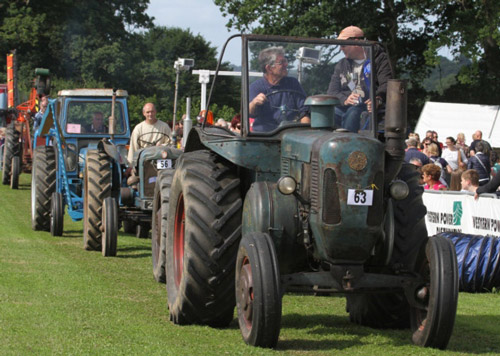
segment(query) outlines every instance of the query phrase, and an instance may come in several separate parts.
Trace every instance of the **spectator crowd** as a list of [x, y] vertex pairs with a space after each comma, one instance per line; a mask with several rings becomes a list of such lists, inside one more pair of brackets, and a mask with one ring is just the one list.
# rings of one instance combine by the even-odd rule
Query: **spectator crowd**
[[473, 192], [477, 195], [481, 193], [492, 193], [496, 191], [500, 183], [500, 160], [498, 154], [492, 150], [491, 145], [482, 138], [482, 133], [479, 129], [473, 134], [471, 144], [467, 145], [464, 133], [459, 133], [456, 138], [450, 136], [446, 138], [444, 143], [440, 142], [436, 131], [428, 130], [422, 141], [418, 133], [410, 133], [406, 142], [405, 161], [416, 166], [421, 173], [421, 183], [425, 189]]

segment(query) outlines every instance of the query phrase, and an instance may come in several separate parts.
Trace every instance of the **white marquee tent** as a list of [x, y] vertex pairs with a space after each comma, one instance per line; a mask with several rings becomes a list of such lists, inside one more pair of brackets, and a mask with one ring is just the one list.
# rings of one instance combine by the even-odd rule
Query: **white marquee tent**
[[438, 133], [439, 141], [444, 143], [446, 137], [451, 136], [456, 138], [457, 134], [461, 132], [465, 133], [466, 143], [470, 145], [472, 141], [472, 134], [477, 130], [483, 131], [483, 139], [487, 141], [494, 147], [500, 147], [500, 105], [488, 105], [466, 104], [432, 102], [428, 101], [425, 105], [420, 115], [415, 131], [419, 134], [421, 139], [423, 139], [427, 130], [433, 130]]

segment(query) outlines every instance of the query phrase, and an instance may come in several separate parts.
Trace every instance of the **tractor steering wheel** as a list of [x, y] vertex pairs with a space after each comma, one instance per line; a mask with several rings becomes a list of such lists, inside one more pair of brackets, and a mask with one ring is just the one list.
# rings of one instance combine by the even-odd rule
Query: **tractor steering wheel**
[[[280, 106], [271, 106], [272, 109], [277, 109], [281, 112], [279, 118], [281, 123], [280, 124], [286, 121], [296, 122], [300, 120], [299, 114], [301, 110], [295, 108], [291, 108], [284, 104]], [[307, 97], [301, 92], [296, 90], [290, 89], [282, 89], [276, 90], [266, 95], [267, 98], [274, 95], [281, 93], [290, 93], [293, 95], [298, 95], [303, 98]], [[288, 113], [293, 112], [297, 114], [290, 121], [288, 118]]]
[[[138, 136], [137, 141], [140, 147], [145, 147], [156, 146], [159, 142], [163, 140], [165, 136], [169, 137], [168, 135], [162, 132], [148, 132]], [[160, 138], [154, 141], [151, 141], [151, 137], [156, 134], [160, 134], [161, 136]], [[150, 140], [145, 140], [146, 136], [149, 136]]]

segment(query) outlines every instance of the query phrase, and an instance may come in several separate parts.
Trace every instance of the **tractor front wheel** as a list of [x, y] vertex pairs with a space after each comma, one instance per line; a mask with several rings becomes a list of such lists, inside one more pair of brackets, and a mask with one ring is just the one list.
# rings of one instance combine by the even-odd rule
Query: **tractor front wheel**
[[155, 187], [154, 196], [152, 218], [152, 259], [153, 275], [156, 281], [162, 283], [166, 282], [165, 266], [166, 260], [165, 248], [166, 246], [166, 233], [170, 192], [173, 176], [175, 171], [171, 169], [160, 170], [158, 175]]
[[273, 241], [268, 234], [257, 232], [244, 235], [240, 243], [236, 265], [236, 302], [238, 318], [241, 333], [244, 340], [248, 345], [271, 348], [276, 346], [279, 336], [282, 311], [279, 267]]
[[410, 307], [411, 317], [412, 341], [420, 346], [445, 349], [451, 336], [456, 314], [458, 298], [458, 268], [455, 248], [451, 240], [438, 235], [430, 237], [418, 260], [416, 271], [425, 280], [425, 284], [419, 287], [416, 294], [418, 305]]
[[19, 177], [21, 169], [21, 161], [19, 156], [16, 156], [12, 157], [11, 169], [10, 180], [10, 188], [13, 189], [18, 189], [19, 183]]
[[108, 197], [104, 199], [102, 211], [102, 225], [103, 229], [102, 236], [102, 255], [105, 257], [116, 256], [117, 252], [118, 223], [118, 208], [116, 200], [112, 197]]
[[63, 232], [64, 207], [63, 203], [62, 194], [58, 192], [52, 193], [51, 206], [50, 230], [52, 236], [62, 236]]
[[167, 224], [166, 265], [166, 279], [169, 310], [171, 320], [177, 324], [204, 324], [217, 327], [227, 326], [233, 318], [235, 302], [235, 263], [241, 234], [242, 202], [240, 191], [240, 182], [234, 165], [216, 154], [208, 151], [196, 151], [183, 154], [178, 162], [171, 186]]

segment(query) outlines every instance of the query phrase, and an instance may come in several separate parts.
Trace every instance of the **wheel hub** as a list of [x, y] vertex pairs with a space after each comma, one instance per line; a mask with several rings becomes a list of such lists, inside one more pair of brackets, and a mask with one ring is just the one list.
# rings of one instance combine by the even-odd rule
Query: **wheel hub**
[[239, 299], [241, 306], [242, 313], [244, 317], [246, 323], [250, 328], [252, 324], [253, 304], [254, 297], [253, 288], [253, 281], [252, 272], [248, 258], [245, 258], [242, 265], [240, 273], [239, 286]]

